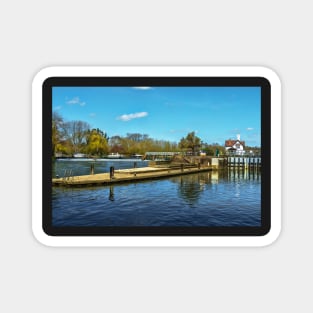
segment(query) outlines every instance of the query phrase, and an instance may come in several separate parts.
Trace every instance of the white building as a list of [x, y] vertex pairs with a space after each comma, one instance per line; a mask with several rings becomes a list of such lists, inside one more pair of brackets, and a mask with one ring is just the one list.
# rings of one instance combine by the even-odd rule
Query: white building
[[237, 137], [237, 139], [235, 140], [230, 139], [225, 141], [225, 149], [227, 154], [242, 155], [246, 154], [245, 153], [244, 147], [245, 145], [245, 141], [241, 141], [240, 138], [240, 134], [238, 134]]

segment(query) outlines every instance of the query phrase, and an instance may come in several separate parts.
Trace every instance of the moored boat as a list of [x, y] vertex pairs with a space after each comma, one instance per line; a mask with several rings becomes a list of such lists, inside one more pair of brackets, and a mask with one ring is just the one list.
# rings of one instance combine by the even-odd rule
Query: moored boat
[[130, 156], [132, 157], [130, 158], [141, 159], [145, 156], [144, 155], [138, 154], [134, 154]]
[[119, 159], [123, 158], [123, 155], [122, 155], [118, 153], [110, 153], [107, 157], [107, 158], [114, 159]]
[[86, 154], [80, 153], [76, 153], [72, 156], [75, 158], [86, 158]]

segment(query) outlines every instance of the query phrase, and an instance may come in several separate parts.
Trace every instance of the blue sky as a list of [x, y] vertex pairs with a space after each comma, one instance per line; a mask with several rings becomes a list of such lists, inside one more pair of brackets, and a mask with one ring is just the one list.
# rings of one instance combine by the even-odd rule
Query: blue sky
[[161, 140], [178, 141], [189, 132], [194, 131], [205, 142], [209, 143], [217, 142], [223, 145], [226, 139], [235, 139], [238, 133], [247, 145], [260, 146], [261, 136], [260, 132], [261, 126], [261, 87], [53, 87], [53, 111], [57, 111], [66, 121], [75, 120], [81, 120], [89, 123], [92, 128], [99, 128], [107, 133], [109, 137], [116, 135], [124, 136], [128, 133], [138, 133], [147, 134], [152, 138]]

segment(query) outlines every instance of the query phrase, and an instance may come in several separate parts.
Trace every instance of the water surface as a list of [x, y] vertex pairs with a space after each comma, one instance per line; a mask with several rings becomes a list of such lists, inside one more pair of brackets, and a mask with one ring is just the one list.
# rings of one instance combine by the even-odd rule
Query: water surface
[[[178, 176], [170, 178], [109, 186], [85, 187], [81, 188], [53, 187], [52, 193], [53, 225], [58, 226], [260, 226], [261, 218], [261, 173], [251, 171], [227, 169], [222, 171], [216, 171]], [[81, 175], [81, 171], [85, 171], [89, 174], [90, 166], [87, 160], [76, 162], [64, 161], [55, 163], [54, 171], [64, 171], [67, 163]], [[95, 167], [95, 172], [108, 168], [114, 164], [116, 168], [130, 168], [134, 161], [107, 160]], [[138, 167], [147, 166], [146, 162], [137, 162]], [[80, 165], [84, 162], [85, 166]]]

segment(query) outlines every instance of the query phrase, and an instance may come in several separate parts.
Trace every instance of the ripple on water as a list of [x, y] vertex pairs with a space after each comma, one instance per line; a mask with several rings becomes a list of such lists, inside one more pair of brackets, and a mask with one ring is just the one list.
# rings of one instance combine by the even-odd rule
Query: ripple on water
[[227, 174], [219, 174], [218, 179], [216, 174], [212, 177], [212, 173], [194, 174], [167, 179], [148, 181], [122, 185], [87, 188], [77, 188], [73, 189], [54, 187], [52, 192], [53, 224], [57, 226], [256, 226], [260, 226], [261, 183], [260, 179], [249, 180], [243, 178], [229, 179]]

